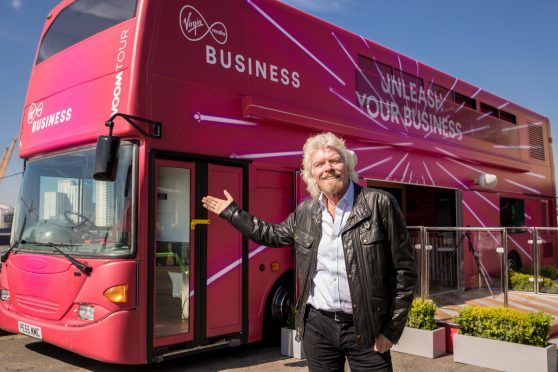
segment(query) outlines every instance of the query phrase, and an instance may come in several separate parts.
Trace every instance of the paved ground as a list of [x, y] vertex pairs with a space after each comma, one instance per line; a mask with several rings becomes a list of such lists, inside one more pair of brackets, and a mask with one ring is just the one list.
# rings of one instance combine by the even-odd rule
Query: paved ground
[[[5, 335], [0, 337], [0, 371], [39, 371], [43, 372], [58, 371], [201, 371], [307, 371], [306, 361], [281, 356], [279, 352], [279, 346], [275, 347], [256, 345], [243, 350], [227, 350], [178, 359], [150, 366], [122, 366], [106, 364], [88, 359], [53, 346], [21, 335]], [[393, 352], [392, 356], [395, 371], [411, 371], [416, 372], [441, 371], [478, 372], [491, 370], [461, 364], [453, 362], [453, 355], [448, 355], [435, 359], [429, 359]]]

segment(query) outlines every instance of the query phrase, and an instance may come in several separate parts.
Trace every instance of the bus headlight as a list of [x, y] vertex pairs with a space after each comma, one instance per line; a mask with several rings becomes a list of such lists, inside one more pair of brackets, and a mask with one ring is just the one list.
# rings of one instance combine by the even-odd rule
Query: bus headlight
[[94, 320], [94, 306], [92, 305], [80, 304], [78, 308], [78, 318], [85, 320], [91, 321]]
[[9, 290], [5, 289], [0, 289], [0, 300], [4, 301], [8, 301], [10, 297], [10, 294]]
[[119, 285], [117, 286], [111, 287], [106, 290], [105, 289], [104, 295], [108, 300], [114, 303], [126, 303], [127, 301], [127, 297], [128, 285]]

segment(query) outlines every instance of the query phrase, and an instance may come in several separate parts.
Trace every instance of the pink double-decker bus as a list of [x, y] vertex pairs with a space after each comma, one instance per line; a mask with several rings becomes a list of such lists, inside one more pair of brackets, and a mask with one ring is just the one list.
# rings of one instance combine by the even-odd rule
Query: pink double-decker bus
[[[303, 141], [310, 135], [328, 130], [342, 136], [357, 155], [361, 184], [390, 190], [398, 199], [409, 226], [556, 226], [555, 185], [548, 118], [275, 0], [62, 0], [47, 17], [30, 80], [21, 123], [20, 156], [25, 159], [25, 170], [12, 233], [12, 249], [4, 255], [0, 281], [0, 329], [26, 334], [86, 356], [107, 362], [133, 364], [147, 363], [198, 351], [259, 341], [272, 336], [293, 305], [294, 275], [292, 248], [269, 249], [246, 240], [223, 221], [209, 218], [200, 201], [204, 194], [220, 195], [225, 188], [250, 212], [271, 221], [281, 221], [306, 194], [299, 176]], [[508, 257], [509, 264], [518, 267], [532, 265], [531, 247], [516, 236]], [[547, 239], [543, 262], [557, 264], [555, 244]], [[468, 259], [461, 275], [466, 278], [473, 261]]]

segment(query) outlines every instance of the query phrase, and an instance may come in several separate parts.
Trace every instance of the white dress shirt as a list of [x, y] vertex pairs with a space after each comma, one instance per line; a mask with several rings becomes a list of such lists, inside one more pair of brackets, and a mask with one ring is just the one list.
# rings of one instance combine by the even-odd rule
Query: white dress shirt
[[315, 308], [330, 311], [342, 311], [346, 313], [352, 313], [352, 305], [348, 281], [341, 235], [352, 210], [354, 199], [354, 184], [351, 182], [343, 198], [336, 204], [335, 216], [334, 220], [327, 209], [327, 201], [326, 196], [322, 193], [318, 198], [322, 211], [322, 234], [318, 249], [317, 260], [317, 266], [313, 276], [312, 286], [309, 294], [308, 303]]

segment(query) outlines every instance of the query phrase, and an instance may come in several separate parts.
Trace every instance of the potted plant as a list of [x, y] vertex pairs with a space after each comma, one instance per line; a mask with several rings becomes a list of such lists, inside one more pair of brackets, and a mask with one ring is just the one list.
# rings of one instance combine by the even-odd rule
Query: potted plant
[[460, 332], [454, 337], [454, 361], [493, 369], [511, 371], [557, 371], [557, 363], [556, 346], [547, 344], [551, 326], [551, 316], [542, 312], [525, 313], [506, 308], [487, 308], [467, 306], [460, 310], [458, 317], [454, 321], [460, 326]]
[[434, 358], [445, 354], [446, 350], [445, 328], [442, 327], [438, 328], [435, 319], [436, 306], [431, 300], [415, 298], [410, 308], [406, 326], [398, 343], [393, 346], [392, 350], [405, 353]]
[[296, 313], [296, 309], [294, 305], [292, 305], [288, 317], [286, 327], [281, 328], [281, 353], [282, 355], [296, 358], [301, 359], [305, 358], [303, 347], [301, 342], [295, 340], [296, 335], [295, 324]]

